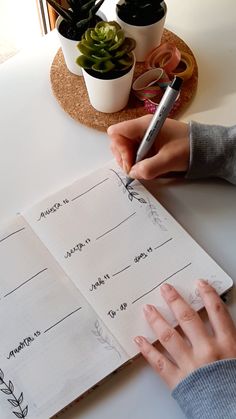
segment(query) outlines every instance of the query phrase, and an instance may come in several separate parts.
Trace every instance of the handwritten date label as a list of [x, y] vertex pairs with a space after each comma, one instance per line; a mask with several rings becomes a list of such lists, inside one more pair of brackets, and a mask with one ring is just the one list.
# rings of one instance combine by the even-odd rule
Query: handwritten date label
[[65, 259], [70, 258], [73, 254], [77, 252], [81, 252], [85, 247], [91, 243], [91, 239], [89, 238], [87, 238], [82, 242], [77, 243], [74, 247], [67, 251], [65, 255], [64, 256]]
[[8, 360], [12, 358], [14, 358], [23, 350], [32, 345], [32, 344], [41, 334], [41, 332], [37, 330], [32, 334], [34, 335], [28, 336], [21, 341], [19, 343], [14, 349], [10, 351], [7, 357]]
[[40, 220], [46, 219], [46, 217], [56, 212], [62, 207], [70, 202], [67, 198], [66, 198], [61, 201], [62, 202], [57, 202], [52, 205], [52, 206], [48, 208], [44, 211], [41, 212], [39, 217], [37, 221], [42, 221]]
[[134, 258], [134, 262], [137, 263], [141, 261], [143, 259], [147, 258], [149, 254], [153, 252], [153, 250], [151, 246], [150, 247], [149, 246], [145, 252], [142, 252]]
[[103, 285], [105, 285], [105, 282], [110, 279], [110, 275], [108, 274], [104, 275], [103, 277], [99, 277], [96, 282], [92, 283], [89, 289], [89, 291], [94, 291], [101, 287]]

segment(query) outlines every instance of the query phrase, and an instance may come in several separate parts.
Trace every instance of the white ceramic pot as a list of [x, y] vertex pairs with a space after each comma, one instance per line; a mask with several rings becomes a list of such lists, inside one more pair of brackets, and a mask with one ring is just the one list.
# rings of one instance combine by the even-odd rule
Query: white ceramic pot
[[[81, 53], [80, 52], [77, 46], [80, 40], [72, 40], [65, 37], [59, 32], [58, 28], [63, 19], [60, 15], [57, 19], [56, 24], [56, 28], [61, 45], [62, 50], [66, 65], [69, 71], [74, 74], [77, 75], [81, 76], [82, 74], [82, 70], [78, 64], [77, 65], [76, 60]], [[102, 20], [106, 21], [106, 16], [100, 10], [96, 13]]]
[[135, 59], [134, 64], [128, 73], [118, 78], [105, 80], [96, 78], [90, 75], [83, 68], [82, 70], [90, 102], [93, 107], [97, 110], [104, 113], [112, 113], [117, 112], [121, 110], [126, 106], [128, 102], [132, 84], [134, 70], [135, 64]]
[[[136, 47], [134, 51], [137, 62], [144, 62], [147, 56], [153, 49], [161, 44], [161, 40], [163, 33], [164, 27], [167, 11], [167, 7], [164, 1], [163, 3], [164, 9], [165, 9], [165, 13], [162, 19], [155, 23], [150, 25], [143, 26], [139, 26], [131, 25], [125, 22], [119, 18], [116, 13], [116, 19], [117, 21], [125, 32], [126, 35], [135, 39], [136, 43]], [[125, 0], [120, 0], [117, 4], [122, 4]]]
[[76, 62], [77, 57], [81, 54], [77, 47], [79, 40], [72, 40], [65, 37], [59, 32], [58, 28], [63, 19], [60, 15], [56, 22], [56, 28], [61, 45], [62, 50], [66, 65], [69, 71], [74, 74], [82, 76], [82, 72], [81, 68]]

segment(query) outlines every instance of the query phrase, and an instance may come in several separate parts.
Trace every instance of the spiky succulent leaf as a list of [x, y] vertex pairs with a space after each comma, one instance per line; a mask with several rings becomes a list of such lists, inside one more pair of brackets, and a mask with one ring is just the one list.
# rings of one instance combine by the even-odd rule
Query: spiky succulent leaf
[[95, 24], [94, 20], [97, 12], [105, 0], [100, 0], [96, 2], [96, 0], [67, 0], [68, 5], [68, 9], [60, 5], [57, 0], [46, 0], [60, 16], [67, 22], [69, 26], [74, 31], [71, 31], [77, 39], [80, 39], [83, 34], [90, 26]]
[[72, 22], [73, 20], [71, 12], [64, 8], [60, 5], [54, 0], [47, 0], [47, 1], [54, 10], [62, 17], [67, 21]]

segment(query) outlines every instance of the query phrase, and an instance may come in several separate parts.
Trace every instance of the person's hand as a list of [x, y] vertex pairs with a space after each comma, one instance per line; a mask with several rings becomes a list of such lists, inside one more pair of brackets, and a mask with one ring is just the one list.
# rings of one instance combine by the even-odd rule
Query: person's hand
[[216, 292], [206, 281], [200, 280], [198, 283], [198, 288], [208, 314], [213, 331], [212, 335], [208, 332], [198, 313], [191, 308], [178, 293], [173, 286], [166, 284], [161, 287], [161, 291], [162, 295], [175, 316], [182, 330], [187, 338], [187, 340], [180, 335], [177, 330], [170, 326], [153, 305], [147, 305], [144, 309], [145, 315], [148, 322], [154, 331], [161, 344], [168, 352], [174, 361], [174, 363], [152, 345], [143, 337], [139, 336], [134, 339], [143, 355], [153, 368], [164, 380], [172, 390], [182, 379], [198, 368], [218, 360], [225, 359], [236, 358], [236, 329], [232, 319], [229, 314], [225, 305]]
[[138, 179], [151, 179], [172, 172], [186, 172], [189, 165], [189, 157], [190, 153], [188, 125], [184, 123], [169, 119], [166, 120], [156, 139], [155, 143], [145, 159], [134, 165], [137, 149], [152, 118], [152, 115], [145, 115], [145, 116], [113, 125], [108, 128], [107, 132], [111, 139], [111, 150], [117, 162], [130, 177]]

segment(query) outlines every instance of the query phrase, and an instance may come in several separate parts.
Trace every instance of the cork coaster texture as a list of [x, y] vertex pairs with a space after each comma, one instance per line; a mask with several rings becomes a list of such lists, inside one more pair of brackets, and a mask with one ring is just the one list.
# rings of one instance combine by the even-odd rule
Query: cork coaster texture
[[[67, 69], [62, 52], [61, 47], [56, 54], [52, 63], [50, 71], [50, 76], [52, 91], [63, 110], [77, 121], [87, 126], [104, 132], [109, 126], [118, 122], [135, 118], [142, 116], [148, 113], [144, 106], [143, 102], [137, 99], [132, 92], [127, 106], [119, 112], [108, 114], [96, 111], [91, 105], [89, 101], [86, 88], [83, 77], [74, 75]], [[173, 44], [180, 50], [188, 53], [193, 57], [195, 65], [192, 77], [183, 84], [178, 102], [170, 116], [174, 118], [178, 117], [181, 112], [188, 106], [196, 92], [198, 80], [198, 70], [196, 60], [191, 50], [184, 41], [172, 32], [164, 28], [162, 43], [169, 42]], [[139, 76], [146, 71], [143, 63], [137, 63], [135, 68], [133, 81]]]

